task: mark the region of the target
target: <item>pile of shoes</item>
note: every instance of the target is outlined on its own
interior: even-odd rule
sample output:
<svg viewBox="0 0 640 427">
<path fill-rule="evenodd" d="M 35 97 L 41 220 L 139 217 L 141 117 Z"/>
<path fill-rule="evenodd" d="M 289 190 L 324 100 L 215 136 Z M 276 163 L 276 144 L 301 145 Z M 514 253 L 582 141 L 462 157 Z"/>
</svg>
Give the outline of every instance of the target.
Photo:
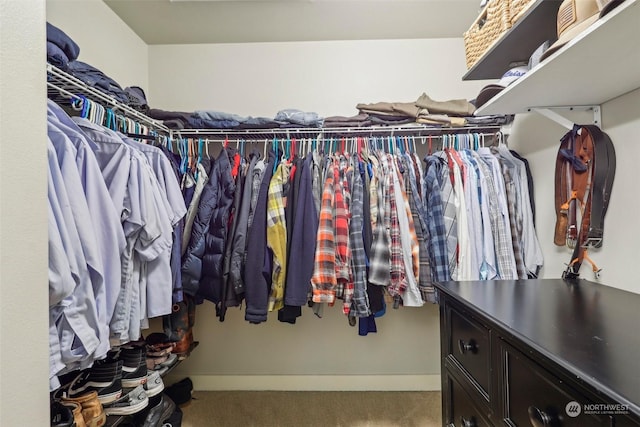
<svg viewBox="0 0 640 427">
<path fill-rule="evenodd" d="M 178 362 L 178 355 L 172 351 L 176 348 L 176 343 L 171 342 L 167 342 L 167 338 L 165 334 L 159 333 L 153 333 L 146 337 L 146 366 L 149 371 L 157 372 L 162 376 L 164 376 L 168 370 Z"/>
</svg>

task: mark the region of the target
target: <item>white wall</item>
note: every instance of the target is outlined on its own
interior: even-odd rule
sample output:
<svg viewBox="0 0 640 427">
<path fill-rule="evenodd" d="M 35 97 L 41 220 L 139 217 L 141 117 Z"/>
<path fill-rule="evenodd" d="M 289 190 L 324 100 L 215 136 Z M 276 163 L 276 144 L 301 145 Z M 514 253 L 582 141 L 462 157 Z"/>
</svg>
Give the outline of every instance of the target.
<svg viewBox="0 0 640 427">
<path fill-rule="evenodd" d="M 244 115 L 273 117 L 279 109 L 292 108 L 315 112 L 324 115 L 357 115 L 356 104 L 360 102 L 395 101 L 412 102 L 424 91 L 437 101 L 455 98 L 473 98 L 482 86 L 482 82 L 461 82 L 461 76 L 466 72 L 462 39 L 427 39 L 423 40 L 402 40 L 260 43 L 203 45 L 162 45 L 149 47 L 150 90 L 149 98 L 151 107 L 188 111 L 199 109 L 219 110 Z"/>
<path fill-rule="evenodd" d="M 637 225 L 637 214 L 640 209 L 640 200 L 638 189 L 638 164 L 636 159 L 640 158 L 640 147 L 638 136 L 640 132 L 640 89 L 603 104 L 602 108 L 603 130 L 610 136 L 616 149 L 617 167 L 609 208 L 605 221 L 604 243 L 602 248 L 590 251 L 589 255 L 602 270 L 600 283 L 640 294 L 640 282 L 634 275 L 634 270 L 638 263 L 638 249 L 636 245 L 640 238 L 640 229 Z M 572 255 L 566 247 L 556 247 L 553 242 L 555 222 L 555 212 L 553 195 L 555 161 L 560 138 L 566 133 L 566 129 L 539 116 L 525 115 L 518 118 L 509 144 L 525 155 L 530 162 L 535 185 L 535 197 L 537 209 L 537 228 L 546 262 L 542 274 L 546 278 L 560 277 Z M 586 261 L 581 268 L 581 277 L 590 280 L 595 280 L 589 265 Z M 580 119 L 571 117 L 575 121 L 593 119 L 593 115 L 582 114 Z"/>
<path fill-rule="evenodd" d="M 188 111 L 210 109 L 246 115 L 273 117 L 279 109 L 294 108 L 316 112 L 323 116 L 357 114 L 356 104 L 360 102 L 395 101 L 415 101 L 423 91 L 435 99 L 473 98 L 483 82 L 462 82 L 460 77 L 466 72 L 462 39 L 429 40 L 308 42 L 239 44 L 149 46 L 150 85 L 149 98 L 151 107 Z M 303 316 L 296 325 L 281 324 L 274 313 L 264 325 L 251 325 L 244 321 L 244 311 L 232 310 L 223 324 L 216 320 L 212 304 L 206 303 L 198 308 L 195 334 L 201 345 L 176 372 L 175 377 L 190 375 L 198 389 L 335 389 L 438 389 L 440 385 L 439 326 L 437 306 L 429 305 L 422 308 L 389 309 L 386 316 L 378 320 L 378 333 L 360 338 L 355 328 L 350 328 L 339 307 L 329 308 L 323 320 L 316 318 L 308 308 L 303 309 Z"/>
<path fill-rule="evenodd" d="M 12 0 L 0 0 L 0 277 L 0 426 L 49 426 L 48 362 L 47 225 L 46 183 L 45 70 L 45 0 L 16 1 Z"/>
<path fill-rule="evenodd" d="M 141 86 L 146 92 L 148 88 L 148 46 L 101 0 L 47 0 L 46 5 L 47 20 L 70 36 L 80 46 L 80 54 L 78 60 L 85 62 L 99 69 L 120 84 L 123 89 L 128 86 Z"/>
</svg>

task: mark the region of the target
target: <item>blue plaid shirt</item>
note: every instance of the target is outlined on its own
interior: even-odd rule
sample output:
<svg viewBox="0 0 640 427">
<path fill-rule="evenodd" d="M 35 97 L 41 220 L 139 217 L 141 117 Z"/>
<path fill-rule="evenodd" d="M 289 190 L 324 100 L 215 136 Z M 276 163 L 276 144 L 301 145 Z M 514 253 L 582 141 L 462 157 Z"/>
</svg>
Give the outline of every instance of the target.
<svg viewBox="0 0 640 427">
<path fill-rule="evenodd" d="M 426 169 L 424 183 L 424 200 L 426 204 L 425 210 L 427 218 L 426 222 L 428 235 L 429 253 L 432 278 L 435 282 L 450 281 L 451 277 L 449 266 L 449 259 L 447 247 L 447 236 L 444 218 L 444 209 L 441 196 L 440 183 L 438 179 L 439 170 L 442 166 L 442 159 L 432 156 L 425 157 Z"/>
</svg>

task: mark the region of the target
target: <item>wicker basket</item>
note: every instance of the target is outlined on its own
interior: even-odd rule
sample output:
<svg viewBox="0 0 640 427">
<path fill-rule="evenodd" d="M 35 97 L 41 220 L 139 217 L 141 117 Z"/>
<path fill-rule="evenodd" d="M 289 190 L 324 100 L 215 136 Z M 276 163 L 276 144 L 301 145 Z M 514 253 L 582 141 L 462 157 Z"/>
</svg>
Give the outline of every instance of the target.
<svg viewBox="0 0 640 427">
<path fill-rule="evenodd" d="M 505 32 L 511 27 L 510 10 L 510 4 L 512 0 L 490 0 L 473 24 L 463 35 L 465 44 L 465 48 L 467 68 L 470 69 L 476 62 L 492 45 Z"/>
<path fill-rule="evenodd" d="M 510 0 L 510 11 L 509 13 L 510 17 L 510 21 L 512 26 L 526 13 L 530 6 L 534 4 L 536 0 Z"/>
</svg>

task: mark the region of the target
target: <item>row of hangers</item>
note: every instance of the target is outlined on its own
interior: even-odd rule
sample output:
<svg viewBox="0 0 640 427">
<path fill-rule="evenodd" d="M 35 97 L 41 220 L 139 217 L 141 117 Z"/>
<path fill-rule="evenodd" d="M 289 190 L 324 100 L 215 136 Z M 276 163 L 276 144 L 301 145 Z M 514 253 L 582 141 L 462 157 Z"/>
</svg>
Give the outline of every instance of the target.
<svg viewBox="0 0 640 427">
<path fill-rule="evenodd" d="M 507 137 L 499 131 L 498 133 L 485 133 L 447 134 L 427 136 L 379 136 L 327 138 L 278 138 L 259 140 L 251 139 L 247 140 L 238 138 L 234 141 L 227 138 L 223 140 L 203 138 L 181 138 L 173 139 L 169 138 L 164 140 L 167 149 L 178 154 L 181 159 L 181 169 L 184 174 L 188 169 L 197 174 L 197 165 L 202 162 L 203 156 L 210 158 L 210 145 L 220 143 L 225 148 L 232 144 L 241 156 L 245 156 L 247 144 L 263 144 L 263 158 L 267 158 L 267 152 L 270 146 L 273 152 L 281 154 L 276 159 L 274 170 L 278 163 L 282 161 L 292 160 L 297 156 L 301 157 L 311 152 L 317 152 L 323 154 L 341 154 L 352 153 L 357 154 L 361 159 L 363 150 L 393 154 L 417 153 L 417 145 L 428 145 L 427 151 L 430 156 L 433 152 L 434 148 L 459 150 L 466 149 L 476 150 L 487 145 L 504 144 Z"/>
</svg>

